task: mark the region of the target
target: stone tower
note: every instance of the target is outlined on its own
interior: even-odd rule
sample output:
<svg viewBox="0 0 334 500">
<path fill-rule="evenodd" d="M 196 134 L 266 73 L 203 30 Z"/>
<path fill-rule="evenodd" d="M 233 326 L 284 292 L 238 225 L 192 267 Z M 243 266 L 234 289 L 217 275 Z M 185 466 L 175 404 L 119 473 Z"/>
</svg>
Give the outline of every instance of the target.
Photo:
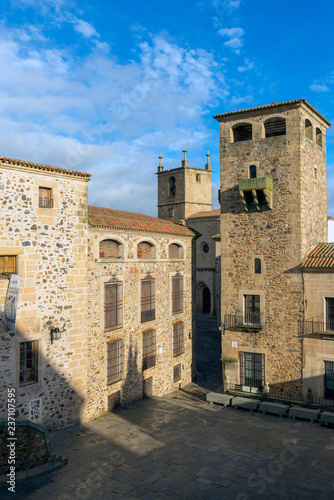
<svg viewBox="0 0 334 500">
<path fill-rule="evenodd" d="M 158 217 L 167 220 L 178 223 L 194 213 L 202 211 L 210 211 L 212 207 L 212 199 L 211 182 L 212 172 L 209 151 L 207 155 L 207 162 L 204 169 L 190 167 L 186 158 L 186 149 L 183 149 L 184 157 L 181 163 L 181 167 L 165 171 L 161 161 L 163 156 L 159 156 L 160 162 L 157 173 L 158 177 Z"/>
<path fill-rule="evenodd" d="M 327 240 L 326 173 L 326 129 L 331 124 L 304 99 L 299 99 L 255 108 L 214 115 L 220 124 L 221 179 L 220 201 L 222 209 L 221 222 L 221 282 L 222 344 L 223 362 L 226 382 L 246 391 L 261 391 L 266 381 L 272 389 L 277 388 L 296 393 L 301 391 L 302 367 L 301 344 L 299 329 L 304 309 L 303 282 L 300 267 L 303 257 L 316 243 Z"/>
</svg>

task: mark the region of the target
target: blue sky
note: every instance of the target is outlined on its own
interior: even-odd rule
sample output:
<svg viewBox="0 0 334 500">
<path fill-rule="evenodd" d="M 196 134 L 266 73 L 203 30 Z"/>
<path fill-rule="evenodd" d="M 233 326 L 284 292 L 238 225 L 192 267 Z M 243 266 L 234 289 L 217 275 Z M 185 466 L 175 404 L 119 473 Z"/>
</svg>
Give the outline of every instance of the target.
<svg viewBox="0 0 334 500">
<path fill-rule="evenodd" d="M 208 149 L 215 172 L 213 208 L 217 208 L 216 196 L 219 180 L 218 124 L 212 114 L 304 97 L 330 121 L 334 122 L 334 82 L 333 45 L 334 3 L 328 0 L 317 3 L 303 0 L 272 2 L 265 0 L 185 0 L 153 1 L 53 0 L 0 0 L 1 11 L 0 38 L 0 117 L 0 155 L 93 173 L 89 187 L 89 200 L 91 204 L 156 215 L 156 169 L 161 151 L 165 168 L 180 167 L 183 146 L 187 146 L 189 165 L 204 168 Z M 328 195 L 328 213 L 334 216 L 334 127 L 327 131 Z"/>
</svg>

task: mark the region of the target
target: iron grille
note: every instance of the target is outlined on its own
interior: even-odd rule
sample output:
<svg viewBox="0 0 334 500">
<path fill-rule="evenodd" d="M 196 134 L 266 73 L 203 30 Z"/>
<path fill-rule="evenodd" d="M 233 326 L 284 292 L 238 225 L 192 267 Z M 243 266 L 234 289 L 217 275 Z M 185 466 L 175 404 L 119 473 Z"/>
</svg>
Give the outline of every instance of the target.
<svg viewBox="0 0 334 500">
<path fill-rule="evenodd" d="M 105 329 L 112 328 L 112 327 L 121 326 L 123 322 L 123 283 L 105 283 L 105 300 L 104 304 L 105 320 Z"/>
<path fill-rule="evenodd" d="M 145 322 L 150 321 L 155 319 L 155 282 L 154 278 L 149 280 L 142 280 L 141 285 L 141 323 Z"/>
<path fill-rule="evenodd" d="M 39 200 L 39 207 L 42 208 L 53 208 L 53 200 L 52 198 L 48 198 L 40 197 Z"/>
<path fill-rule="evenodd" d="M 123 341 L 121 340 L 110 341 L 107 345 L 108 351 L 107 378 L 107 383 L 113 383 L 119 380 L 121 380 L 122 376 L 123 356 Z"/>
<path fill-rule="evenodd" d="M 176 356 L 181 355 L 184 351 L 184 339 L 183 322 L 178 322 L 173 324 L 173 356 Z"/>
<path fill-rule="evenodd" d="M 172 313 L 175 314 L 183 312 L 183 276 L 176 276 L 172 277 Z"/>
<path fill-rule="evenodd" d="M 244 315 L 236 314 L 224 315 L 224 324 L 226 330 L 241 329 L 260 329 L 263 327 L 264 321 L 263 319 L 264 317 L 263 313 L 248 313 Z"/>
<path fill-rule="evenodd" d="M 143 384 L 143 396 L 144 398 L 148 398 L 153 396 L 153 377 L 148 377 L 150 378 L 144 379 Z"/>
<path fill-rule="evenodd" d="M 180 381 L 181 379 L 181 364 L 180 364 L 173 366 L 173 381 L 174 383 Z"/>
<path fill-rule="evenodd" d="M 325 384 L 324 382 L 325 389 L 325 393 L 324 395 L 325 399 L 334 399 L 334 362 L 332 361 L 325 361 Z"/>
<path fill-rule="evenodd" d="M 263 354 L 255 353 L 239 352 L 240 372 L 240 383 L 244 386 L 255 387 L 259 389 L 262 389 L 264 385 L 265 373 L 265 355 Z"/>
<path fill-rule="evenodd" d="M 120 391 L 118 391 L 110 395 L 108 395 L 108 412 L 110 412 L 112 411 L 119 406 L 120 406 Z"/>
<path fill-rule="evenodd" d="M 155 366 L 156 364 L 156 339 L 155 330 L 150 330 L 143 333 L 143 370 L 145 370 Z"/>
</svg>

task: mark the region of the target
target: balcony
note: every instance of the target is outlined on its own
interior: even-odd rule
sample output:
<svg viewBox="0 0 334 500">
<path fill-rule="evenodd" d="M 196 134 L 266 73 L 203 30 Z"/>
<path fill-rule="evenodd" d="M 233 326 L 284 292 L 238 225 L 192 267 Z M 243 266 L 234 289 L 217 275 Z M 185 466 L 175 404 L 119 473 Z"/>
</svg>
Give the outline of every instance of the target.
<svg viewBox="0 0 334 500">
<path fill-rule="evenodd" d="M 53 199 L 51 198 L 39 197 L 39 207 L 42 208 L 53 208 Z"/>
<path fill-rule="evenodd" d="M 303 334 L 306 335 L 320 334 L 330 335 L 334 337 L 334 319 L 328 319 L 321 317 L 316 317 L 304 321 L 303 330 Z"/>
<path fill-rule="evenodd" d="M 238 330 L 257 331 L 261 330 L 264 326 L 264 313 L 259 313 L 253 312 L 255 313 L 236 314 L 224 315 L 224 325 L 226 330 Z"/>
<path fill-rule="evenodd" d="M 273 182 L 271 178 L 265 177 L 256 177 L 254 178 L 247 178 L 239 180 L 239 192 L 246 209 L 248 211 L 251 205 L 255 205 L 256 209 L 260 211 L 262 206 L 266 206 L 272 209 L 273 197 Z"/>
</svg>

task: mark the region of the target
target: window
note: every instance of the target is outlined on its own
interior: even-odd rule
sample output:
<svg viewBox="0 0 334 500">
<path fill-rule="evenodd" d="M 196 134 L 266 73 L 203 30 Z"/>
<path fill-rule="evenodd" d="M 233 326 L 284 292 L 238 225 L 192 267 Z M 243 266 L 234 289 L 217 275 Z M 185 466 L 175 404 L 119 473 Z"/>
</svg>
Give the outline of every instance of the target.
<svg viewBox="0 0 334 500">
<path fill-rule="evenodd" d="M 150 278 L 141 281 L 141 323 L 145 322 L 150 321 L 155 319 L 155 280 Z"/>
<path fill-rule="evenodd" d="M 169 195 L 171 196 L 175 196 L 176 192 L 176 188 L 175 177 L 170 177 L 169 182 Z"/>
<path fill-rule="evenodd" d="M 122 376 L 123 354 L 123 340 L 115 340 L 107 343 L 107 383 L 110 384 L 115 382 L 121 380 Z"/>
<path fill-rule="evenodd" d="M 323 143 L 322 142 L 322 133 L 320 129 L 321 128 L 316 128 L 316 144 L 321 147 L 322 147 Z"/>
<path fill-rule="evenodd" d="M 123 251 L 122 253 L 123 247 L 123 245 L 114 240 L 110 239 L 106 239 L 106 240 L 101 241 L 99 247 L 99 258 L 102 259 L 116 259 L 122 257 Z"/>
<path fill-rule="evenodd" d="M 51 196 L 51 189 L 49 188 L 39 187 L 39 207 L 44 208 L 52 208 L 53 206 L 53 200 Z"/>
<path fill-rule="evenodd" d="M 173 381 L 174 383 L 180 381 L 181 379 L 181 364 L 179 364 L 173 367 Z"/>
<path fill-rule="evenodd" d="M 182 258 L 182 247 L 179 245 L 175 244 L 171 244 L 170 246 L 169 244 L 169 258 L 171 259 L 175 259 Z"/>
<path fill-rule="evenodd" d="M 201 182 L 201 175 L 200 174 L 196 174 L 196 180 L 197 182 Z"/>
<path fill-rule="evenodd" d="M 249 168 L 249 178 L 256 178 L 257 176 L 257 167 L 255 165 L 251 165 Z"/>
<path fill-rule="evenodd" d="M 329 298 L 325 298 L 325 305 L 326 323 L 325 327 L 326 331 L 333 331 L 334 329 L 334 298 L 330 297 Z"/>
<path fill-rule="evenodd" d="M 173 324 L 173 356 L 177 356 L 182 354 L 184 351 L 184 333 L 183 322 L 178 322 Z"/>
<path fill-rule="evenodd" d="M 183 276 L 179 275 L 175 275 L 177 276 L 172 277 L 172 314 L 175 314 L 183 312 Z"/>
<path fill-rule="evenodd" d="M 208 253 L 209 251 L 209 245 L 206 243 L 203 244 L 203 249 L 204 253 Z"/>
<path fill-rule="evenodd" d="M 257 274 L 261 274 L 261 259 L 257 258 L 255 258 L 254 263 L 254 273 Z"/>
<path fill-rule="evenodd" d="M 260 295 L 244 295 L 244 320 L 245 324 L 257 325 L 261 325 L 260 316 Z"/>
<path fill-rule="evenodd" d="M 312 140 L 313 138 L 313 131 L 312 124 L 310 120 L 306 119 L 305 122 L 305 137 L 306 137 Z"/>
<path fill-rule="evenodd" d="M 156 337 L 155 330 L 149 330 L 143 333 L 143 370 L 145 370 L 155 366 L 156 364 Z"/>
<path fill-rule="evenodd" d="M 150 259 L 155 257 L 155 247 L 151 244 L 147 242 L 140 242 L 137 246 L 137 258 L 140 259 Z"/>
<path fill-rule="evenodd" d="M 245 123 L 247 124 L 240 124 L 233 128 L 233 142 L 239 142 L 247 140 L 252 140 L 252 126 L 253 125 Z"/>
<path fill-rule="evenodd" d="M 16 256 L 0 256 L 0 278 L 8 278 L 9 280 L 11 273 L 16 273 Z"/>
<path fill-rule="evenodd" d="M 325 382 L 324 380 L 325 393 L 324 395 L 325 399 L 334 399 L 334 362 L 332 361 L 325 361 Z"/>
<path fill-rule="evenodd" d="M 265 137 L 267 138 L 277 136 L 285 135 L 286 133 L 286 120 L 283 118 L 272 118 L 268 120 L 264 123 L 265 129 Z"/>
<path fill-rule="evenodd" d="M 245 386 L 252 387 L 256 387 L 260 389 L 264 386 L 265 370 L 265 358 L 264 354 L 241 352 L 239 353 L 240 373 L 240 383 Z"/>
<path fill-rule="evenodd" d="M 24 386 L 36 383 L 38 382 L 38 341 L 31 341 L 27 342 L 20 343 L 20 386 Z"/>
<path fill-rule="evenodd" d="M 104 325 L 104 329 L 108 329 L 121 326 L 123 322 L 123 284 L 120 282 L 116 282 L 112 283 L 108 282 L 109 283 L 105 283 L 104 303 L 105 319 Z"/>
</svg>

